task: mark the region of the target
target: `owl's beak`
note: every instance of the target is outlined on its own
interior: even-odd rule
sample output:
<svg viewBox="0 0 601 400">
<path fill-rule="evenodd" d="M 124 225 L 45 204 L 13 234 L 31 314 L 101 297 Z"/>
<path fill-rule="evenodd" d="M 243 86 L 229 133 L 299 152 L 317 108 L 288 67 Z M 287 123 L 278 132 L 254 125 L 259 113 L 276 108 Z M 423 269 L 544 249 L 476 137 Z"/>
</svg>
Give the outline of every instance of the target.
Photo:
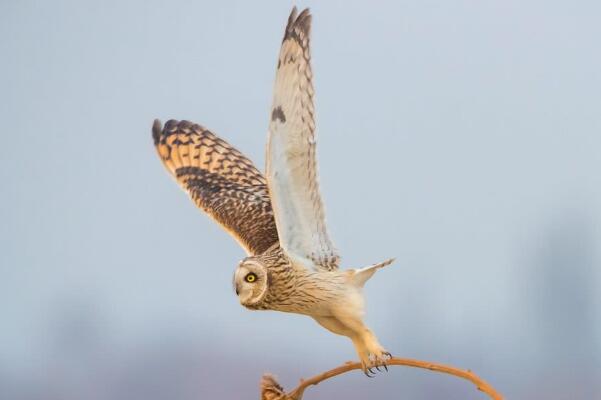
<svg viewBox="0 0 601 400">
<path fill-rule="evenodd" d="M 236 295 L 239 295 L 239 288 L 237 284 L 235 286 L 235 291 Z"/>
</svg>

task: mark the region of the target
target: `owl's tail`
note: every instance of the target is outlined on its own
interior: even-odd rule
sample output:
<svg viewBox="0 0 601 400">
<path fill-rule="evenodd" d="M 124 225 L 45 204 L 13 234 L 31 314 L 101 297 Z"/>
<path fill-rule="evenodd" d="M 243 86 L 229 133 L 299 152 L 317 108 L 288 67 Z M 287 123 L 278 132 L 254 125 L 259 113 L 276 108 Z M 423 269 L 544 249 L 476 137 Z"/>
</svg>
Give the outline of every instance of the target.
<svg viewBox="0 0 601 400">
<path fill-rule="evenodd" d="M 352 282 L 359 288 L 363 287 L 366 281 L 370 279 L 377 270 L 381 268 L 389 265 L 394 262 L 395 258 L 391 258 L 383 262 L 366 267 L 354 270 L 354 273 L 351 278 Z"/>
</svg>

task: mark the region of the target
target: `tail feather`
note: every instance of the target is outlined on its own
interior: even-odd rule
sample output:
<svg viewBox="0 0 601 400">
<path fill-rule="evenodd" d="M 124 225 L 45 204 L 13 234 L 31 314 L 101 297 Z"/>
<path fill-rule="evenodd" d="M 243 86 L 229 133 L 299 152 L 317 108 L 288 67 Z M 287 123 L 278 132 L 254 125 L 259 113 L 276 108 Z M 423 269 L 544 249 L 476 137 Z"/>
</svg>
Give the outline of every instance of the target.
<svg viewBox="0 0 601 400">
<path fill-rule="evenodd" d="M 370 279 L 377 270 L 393 263 L 395 259 L 394 257 L 383 262 L 362 268 L 354 270 L 354 273 L 351 279 L 352 279 L 353 283 L 358 287 L 363 287 L 366 281 Z"/>
</svg>

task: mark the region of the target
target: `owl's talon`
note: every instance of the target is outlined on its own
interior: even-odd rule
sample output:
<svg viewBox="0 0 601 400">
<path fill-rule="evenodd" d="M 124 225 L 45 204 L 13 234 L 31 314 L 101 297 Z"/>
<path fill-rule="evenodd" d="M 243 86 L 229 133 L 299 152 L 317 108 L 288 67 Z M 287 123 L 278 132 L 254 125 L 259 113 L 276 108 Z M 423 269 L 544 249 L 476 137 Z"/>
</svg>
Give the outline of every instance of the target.
<svg viewBox="0 0 601 400">
<path fill-rule="evenodd" d="M 387 362 L 392 358 L 391 354 L 385 351 L 380 347 L 367 352 L 367 354 L 361 354 L 361 361 L 362 369 L 366 376 L 370 377 L 374 377 L 376 375 L 376 371 L 381 373 L 385 371 L 388 372 Z"/>
</svg>

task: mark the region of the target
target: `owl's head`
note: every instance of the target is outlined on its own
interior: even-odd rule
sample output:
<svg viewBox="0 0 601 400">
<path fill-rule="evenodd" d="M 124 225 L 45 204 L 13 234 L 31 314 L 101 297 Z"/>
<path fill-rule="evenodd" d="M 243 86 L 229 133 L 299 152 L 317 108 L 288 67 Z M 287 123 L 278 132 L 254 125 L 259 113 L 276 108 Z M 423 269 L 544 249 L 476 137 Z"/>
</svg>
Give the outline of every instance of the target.
<svg viewBox="0 0 601 400">
<path fill-rule="evenodd" d="M 256 304 L 263 299 L 267 291 L 269 285 L 267 268 L 258 260 L 252 257 L 248 257 L 240 262 L 234 274 L 233 284 L 237 295 L 241 304 L 248 307 Z"/>
</svg>

